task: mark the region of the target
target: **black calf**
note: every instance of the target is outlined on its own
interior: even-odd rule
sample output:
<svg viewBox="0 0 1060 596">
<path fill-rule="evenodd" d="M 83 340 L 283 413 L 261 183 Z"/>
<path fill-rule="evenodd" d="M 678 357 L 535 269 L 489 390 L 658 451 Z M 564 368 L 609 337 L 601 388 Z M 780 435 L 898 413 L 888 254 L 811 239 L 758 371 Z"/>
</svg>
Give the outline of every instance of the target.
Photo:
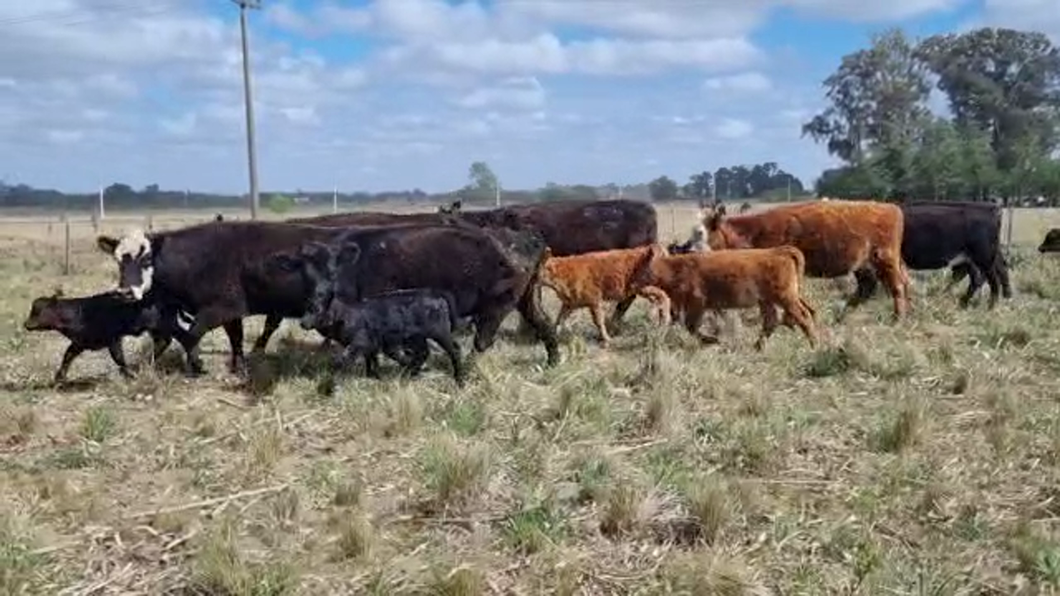
<svg viewBox="0 0 1060 596">
<path fill-rule="evenodd" d="M 62 293 L 57 291 L 53 296 L 36 298 L 33 302 L 30 313 L 24 323 L 24 328 L 29 331 L 57 331 L 70 340 L 54 379 L 56 383 L 62 383 L 73 360 L 84 351 L 106 349 L 124 377 L 132 377 L 125 360 L 121 342 L 123 337 L 140 335 L 146 331 L 155 331 L 160 328 L 162 320 L 157 307 L 146 302 L 130 302 L 114 291 L 80 298 L 62 298 Z"/>
<path fill-rule="evenodd" d="M 307 330 L 314 329 L 327 338 L 342 344 L 345 348 L 335 367 L 342 371 L 360 355 L 364 357 L 367 375 L 378 379 L 378 356 L 381 351 L 400 362 L 404 360 L 398 350 L 403 347 L 408 347 L 412 354 L 406 365 L 406 370 L 413 376 L 420 371 L 429 354 L 427 339 L 436 342 L 449 356 L 457 384 L 463 386 L 465 378 L 460 351 L 452 336 L 459 323 L 454 299 L 449 292 L 429 289 L 409 289 L 390 292 L 355 302 L 347 302 L 335 294 L 324 309 L 311 308 L 301 320 L 301 326 Z"/>
</svg>

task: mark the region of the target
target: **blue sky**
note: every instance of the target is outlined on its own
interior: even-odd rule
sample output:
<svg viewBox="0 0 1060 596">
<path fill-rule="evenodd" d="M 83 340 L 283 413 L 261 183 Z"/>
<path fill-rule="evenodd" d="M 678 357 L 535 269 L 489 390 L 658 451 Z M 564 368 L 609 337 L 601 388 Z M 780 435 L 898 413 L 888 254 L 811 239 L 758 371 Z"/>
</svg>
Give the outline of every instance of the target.
<svg viewBox="0 0 1060 596">
<path fill-rule="evenodd" d="M 508 188 L 525 188 L 557 183 L 636 183 L 666 174 L 684 183 L 692 173 L 725 165 L 774 161 L 809 183 L 832 162 L 821 147 L 800 136 L 800 124 L 824 105 L 820 81 L 835 68 L 842 55 L 866 45 L 870 34 L 898 24 L 916 36 L 986 25 L 1041 30 L 1060 41 L 1060 10 L 1056 0 L 767 0 L 503 0 L 461 2 L 438 0 L 263 0 L 263 9 L 249 12 L 262 188 L 372 190 L 419 188 L 433 192 L 464 185 L 469 162 L 485 159 Z M 37 0 L 0 0 L 0 175 L 6 182 L 87 191 L 112 182 L 243 193 L 247 180 L 237 8 L 228 0 Z"/>
</svg>

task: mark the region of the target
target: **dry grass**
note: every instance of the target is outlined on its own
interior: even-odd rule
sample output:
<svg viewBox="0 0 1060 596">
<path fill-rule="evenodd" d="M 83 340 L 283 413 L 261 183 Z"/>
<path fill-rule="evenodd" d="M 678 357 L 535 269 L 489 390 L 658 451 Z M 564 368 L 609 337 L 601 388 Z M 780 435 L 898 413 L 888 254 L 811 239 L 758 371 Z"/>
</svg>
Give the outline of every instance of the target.
<svg viewBox="0 0 1060 596">
<path fill-rule="evenodd" d="M 225 372 L 227 341 L 219 330 L 205 340 L 206 378 L 189 382 L 177 373 L 142 371 L 136 381 L 122 381 L 105 353 L 87 354 L 74 364 L 70 378 L 84 384 L 59 392 L 47 387 L 65 342 L 55 335 L 26 333 L 19 327 L 32 298 L 62 281 L 70 294 L 96 292 L 113 280 L 113 266 L 85 240 L 76 245 L 75 274 L 62 280 L 51 243 L 0 237 L 6 293 L 0 304 L 0 339 L 8 353 L 0 368 L 0 594 L 454 594 L 1037 594 L 1060 588 L 1060 331 L 1055 327 L 1060 265 L 1029 250 L 1060 216 L 1036 210 L 1016 221 L 1015 297 L 993 311 L 956 309 L 956 295 L 942 295 L 943 273 L 918 281 L 910 320 L 892 327 L 883 295 L 838 325 L 835 321 L 837 295 L 828 282 L 810 281 L 809 293 L 834 337 L 813 353 L 797 333 L 781 329 L 761 354 L 751 349 L 756 323 L 745 322 L 717 348 L 699 348 L 681 329 L 655 330 L 638 303 L 610 352 L 598 349 L 588 316 L 575 315 L 560 367 L 544 370 L 544 349 L 515 342 L 507 334 L 476 361 L 474 378 L 463 391 L 453 388 L 445 359 L 435 353 L 420 380 L 402 379 L 390 363 L 381 382 L 354 376 L 329 397 L 316 391 L 318 363 L 306 350 L 320 341 L 285 323 L 264 364 L 282 374 L 250 397 Z M 145 339 L 125 342 L 130 361 L 139 361 Z M 248 348 L 262 321 L 249 324 Z M 660 228 L 670 229 L 665 207 Z"/>
</svg>

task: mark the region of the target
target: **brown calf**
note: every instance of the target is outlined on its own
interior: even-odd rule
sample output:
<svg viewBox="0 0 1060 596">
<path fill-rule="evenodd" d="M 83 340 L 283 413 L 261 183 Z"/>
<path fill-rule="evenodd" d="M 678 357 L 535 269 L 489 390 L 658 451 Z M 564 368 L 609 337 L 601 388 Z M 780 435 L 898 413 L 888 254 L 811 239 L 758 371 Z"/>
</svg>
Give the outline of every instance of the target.
<svg viewBox="0 0 1060 596">
<path fill-rule="evenodd" d="M 555 291 L 562 304 L 556 323 L 558 328 L 576 309 L 589 308 L 594 322 L 600 333 L 602 345 L 607 346 L 611 338 L 607 330 L 602 306 L 605 301 L 620 302 L 638 295 L 646 298 L 656 307 L 664 324 L 670 324 L 670 301 L 664 292 L 647 284 L 634 289 L 632 282 L 637 270 L 646 266 L 652 255 L 651 248 L 655 247 L 665 255 L 667 251 L 660 245 L 653 244 L 634 248 L 606 250 L 559 257 L 551 256 L 551 251 L 546 248 L 545 261 L 539 273 L 539 280 L 542 286 L 548 287 Z"/>
<path fill-rule="evenodd" d="M 909 281 L 904 270 L 901 251 L 904 231 L 904 217 L 900 208 L 892 204 L 868 201 L 817 201 L 781 206 L 757 213 L 726 217 L 724 204 L 704 209 L 703 218 L 707 233 L 707 243 L 712 250 L 740 248 L 765 248 L 790 245 L 799 249 L 805 257 L 806 275 L 810 277 L 835 278 L 871 268 L 884 283 L 893 297 L 895 319 L 902 317 L 909 308 Z M 853 308 L 865 300 L 863 296 L 856 294 L 847 299 L 848 308 Z"/>
<path fill-rule="evenodd" d="M 666 293 L 678 311 L 683 311 L 685 328 L 703 342 L 709 344 L 717 343 L 717 338 L 701 334 L 699 330 L 705 314 L 708 310 L 749 308 L 758 305 L 762 320 L 761 333 L 754 347 L 759 350 L 780 323 L 776 307 L 782 308 L 784 325 L 800 327 L 812 347 L 816 347 L 816 311 L 801 295 L 800 287 L 805 268 L 805 258 L 796 247 L 783 246 L 766 249 L 745 249 L 671 255 L 655 248 L 649 265 L 640 269 L 635 284 L 657 287 Z"/>
</svg>

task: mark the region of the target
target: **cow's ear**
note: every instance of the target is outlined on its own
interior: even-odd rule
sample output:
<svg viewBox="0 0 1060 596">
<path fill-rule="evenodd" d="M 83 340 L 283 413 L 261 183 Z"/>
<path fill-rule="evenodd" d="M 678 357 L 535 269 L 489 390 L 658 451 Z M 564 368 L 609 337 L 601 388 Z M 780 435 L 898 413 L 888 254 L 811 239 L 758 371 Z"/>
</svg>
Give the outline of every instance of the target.
<svg viewBox="0 0 1060 596">
<path fill-rule="evenodd" d="M 53 301 L 60 299 L 65 295 L 61 286 L 56 286 L 53 291 L 52 297 L 49 298 Z"/>
<path fill-rule="evenodd" d="M 355 243 L 343 244 L 337 253 L 337 262 L 342 265 L 352 265 L 358 262 L 361 255 L 361 248 Z"/>
<path fill-rule="evenodd" d="M 553 256 L 553 253 L 550 247 L 546 246 L 543 252 L 542 260 L 547 260 Z"/>
<path fill-rule="evenodd" d="M 119 239 L 106 235 L 101 235 L 97 237 L 97 246 L 101 251 L 110 255 L 113 255 L 119 243 Z"/>
<path fill-rule="evenodd" d="M 451 206 L 451 210 L 454 211 L 460 211 L 462 208 L 462 200 L 456 200 L 452 202 Z"/>
<path fill-rule="evenodd" d="M 299 251 L 300 256 L 313 261 L 317 261 L 329 253 L 329 247 L 325 244 L 314 241 L 303 243 Z"/>
</svg>

